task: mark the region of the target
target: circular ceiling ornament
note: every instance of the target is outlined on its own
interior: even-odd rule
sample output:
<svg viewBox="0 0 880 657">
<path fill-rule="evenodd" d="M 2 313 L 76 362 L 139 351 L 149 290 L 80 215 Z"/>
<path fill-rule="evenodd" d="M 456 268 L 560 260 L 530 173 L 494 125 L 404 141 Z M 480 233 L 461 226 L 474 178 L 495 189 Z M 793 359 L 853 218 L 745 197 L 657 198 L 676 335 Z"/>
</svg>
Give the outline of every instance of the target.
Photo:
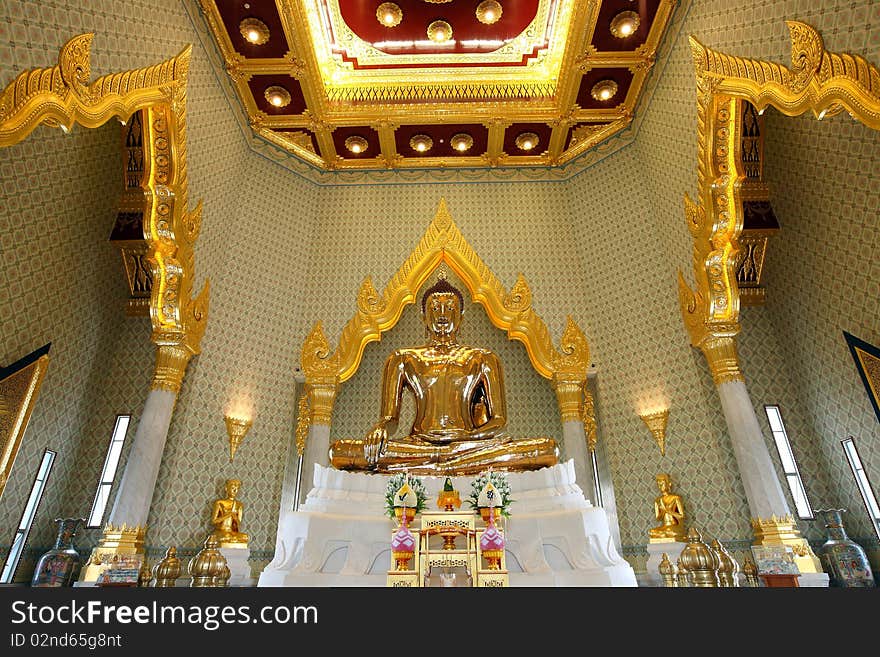
<svg viewBox="0 0 880 657">
<path fill-rule="evenodd" d="M 624 39 L 633 35 L 638 29 L 640 25 L 640 18 L 639 14 L 633 11 L 628 10 L 619 13 L 611 20 L 610 28 L 612 35 L 620 39 Z"/>
<path fill-rule="evenodd" d="M 384 2 L 378 6 L 376 13 L 376 17 L 379 23 L 386 27 L 390 28 L 395 27 L 401 23 L 403 16 L 402 9 L 396 4 L 392 2 Z"/>
<path fill-rule="evenodd" d="M 239 25 L 239 29 L 242 36 L 246 41 L 254 45 L 262 45 L 268 42 L 270 35 L 267 25 L 257 18 L 250 17 L 242 20 Z"/>
<path fill-rule="evenodd" d="M 467 152 L 473 145 L 474 141 L 471 135 L 466 133 L 457 133 L 450 139 L 450 144 L 454 150 L 461 152 Z"/>
<path fill-rule="evenodd" d="M 345 139 L 344 144 L 346 149 L 350 152 L 356 155 L 366 152 L 369 146 L 369 144 L 363 136 L 353 135 Z"/>
<path fill-rule="evenodd" d="M 497 22 L 501 17 L 503 10 L 501 4 L 495 0 L 485 0 L 476 7 L 476 17 L 482 24 L 491 25 Z"/>
<path fill-rule="evenodd" d="M 291 101 L 291 95 L 284 87 L 278 86 L 270 86 L 265 89 L 264 96 L 267 102 L 274 107 L 278 108 L 282 108 L 288 105 Z"/>
<path fill-rule="evenodd" d="M 612 99 L 616 94 L 618 90 L 618 84 L 613 80 L 607 78 L 596 83 L 591 90 L 591 96 L 598 101 L 607 101 Z"/>
<path fill-rule="evenodd" d="M 540 140 L 537 134 L 533 132 L 523 132 L 516 137 L 515 142 L 516 147 L 524 151 L 531 151 L 538 145 Z"/>
<path fill-rule="evenodd" d="M 428 38 L 437 43 L 441 43 L 451 40 L 453 32 L 452 27 L 449 23 L 443 20 L 436 20 L 428 25 L 427 34 Z"/>
<path fill-rule="evenodd" d="M 420 153 L 424 153 L 430 150 L 433 146 L 433 141 L 430 136 L 423 134 L 418 134 L 411 137 L 409 143 L 410 147 L 415 151 Z"/>
</svg>

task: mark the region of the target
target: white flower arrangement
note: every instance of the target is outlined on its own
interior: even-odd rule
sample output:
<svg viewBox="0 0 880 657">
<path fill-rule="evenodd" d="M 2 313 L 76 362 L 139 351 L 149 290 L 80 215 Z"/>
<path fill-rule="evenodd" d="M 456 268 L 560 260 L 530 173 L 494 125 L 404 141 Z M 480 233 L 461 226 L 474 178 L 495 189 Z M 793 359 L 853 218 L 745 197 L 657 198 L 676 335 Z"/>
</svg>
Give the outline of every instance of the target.
<svg viewBox="0 0 880 657">
<path fill-rule="evenodd" d="M 385 493 L 385 511 L 388 516 L 393 519 L 395 518 L 394 507 L 394 496 L 407 480 L 407 473 L 402 472 L 392 476 L 387 483 Z M 416 514 L 420 513 L 426 506 L 427 502 L 427 493 L 422 480 L 409 474 L 408 482 L 413 491 L 416 495 L 417 502 L 415 508 Z"/>
<path fill-rule="evenodd" d="M 509 508 L 514 501 L 511 497 L 510 485 L 508 481 L 506 472 L 491 470 L 481 474 L 471 483 L 471 491 L 467 500 L 468 505 L 475 510 L 478 508 L 478 502 L 479 496 L 483 488 L 491 481 L 500 494 L 501 503 L 498 509 L 502 516 L 506 517 L 510 516 Z"/>
</svg>

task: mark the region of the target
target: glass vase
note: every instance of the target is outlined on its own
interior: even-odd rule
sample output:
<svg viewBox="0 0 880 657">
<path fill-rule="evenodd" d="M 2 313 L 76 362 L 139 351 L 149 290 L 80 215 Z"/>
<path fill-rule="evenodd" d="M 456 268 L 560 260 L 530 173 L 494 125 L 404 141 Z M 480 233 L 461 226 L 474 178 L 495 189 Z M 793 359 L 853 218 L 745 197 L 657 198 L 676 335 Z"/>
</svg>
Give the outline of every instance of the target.
<svg viewBox="0 0 880 657">
<path fill-rule="evenodd" d="M 31 586 L 36 587 L 54 587 L 71 586 L 78 576 L 82 564 L 80 555 L 73 546 L 73 539 L 81 522 L 85 522 L 83 518 L 60 518 L 55 520 L 58 525 L 58 533 L 54 547 L 41 556 L 35 568 Z"/>
<path fill-rule="evenodd" d="M 831 580 L 829 585 L 840 587 L 875 587 L 875 582 L 870 565 L 864 549 L 857 543 L 849 539 L 843 526 L 841 515 L 846 509 L 829 509 L 825 510 L 816 510 L 825 524 L 827 540 L 819 549 L 819 556 Z"/>
</svg>

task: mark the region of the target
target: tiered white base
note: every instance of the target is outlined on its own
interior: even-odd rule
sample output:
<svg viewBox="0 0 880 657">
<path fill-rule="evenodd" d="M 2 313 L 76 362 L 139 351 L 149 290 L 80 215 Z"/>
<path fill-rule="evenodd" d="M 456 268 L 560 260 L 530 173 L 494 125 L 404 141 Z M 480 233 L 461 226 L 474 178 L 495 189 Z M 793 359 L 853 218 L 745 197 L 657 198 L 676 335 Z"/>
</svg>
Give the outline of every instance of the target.
<svg viewBox="0 0 880 657">
<path fill-rule="evenodd" d="M 386 586 L 386 572 L 391 568 L 390 539 L 394 524 L 384 513 L 384 494 L 388 476 L 343 472 L 315 464 L 314 485 L 300 511 L 284 514 L 279 527 L 274 559 L 260 574 L 258 586 Z M 634 570 L 618 553 L 613 543 L 605 511 L 591 505 L 575 482 L 574 463 L 570 461 L 534 472 L 510 473 L 509 478 L 513 500 L 512 516 L 504 525 L 507 547 L 506 561 L 511 586 L 637 586 Z M 444 479 L 425 476 L 424 482 L 429 495 L 429 505 L 434 507 Z M 470 491 L 471 477 L 453 477 L 453 484 L 464 499 Z"/>
</svg>

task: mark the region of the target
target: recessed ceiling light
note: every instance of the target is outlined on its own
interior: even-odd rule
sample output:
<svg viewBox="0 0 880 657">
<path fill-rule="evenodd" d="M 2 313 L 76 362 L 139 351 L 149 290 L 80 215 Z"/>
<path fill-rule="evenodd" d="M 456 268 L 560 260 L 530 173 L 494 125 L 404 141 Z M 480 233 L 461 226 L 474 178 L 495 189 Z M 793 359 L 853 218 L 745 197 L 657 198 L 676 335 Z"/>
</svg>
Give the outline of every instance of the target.
<svg viewBox="0 0 880 657">
<path fill-rule="evenodd" d="M 376 11 L 376 17 L 380 24 L 387 27 L 395 27 L 401 23 L 403 16 L 402 9 L 396 4 L 392 2 L 384 2 L 379 5 Z"/>
<path fill-rule="evenodd" d="M 476 9 L 476 17 L 481 23 L 489 25 L 496 23 L 501 17 L 503 9 L 500 3 L 495 0 L 485 0 L 478 5 Z"/>
<path fill-rule="evenodd" d="M 591 96 L 598 101 L 607 101 L 612 99 L 616 94 L 618 90 L 618 85 L 614 80 L 604 79 L 596 83 L 591 90 Z"/>
<path fill-rule="evenodd" d="M 640 18 L 638 13 L 628 10 L 619 13 L 612 19 L 610 27 L 611 32 L 616 38 L 624 39 L 634 34 L 638 29 L 640 25 Z"/>
<path fill-rule="evenodd" d="M 527 151 L 533 150 L 539 143 L 539 138 L 537 134 L 533 132 L 524 132 L 516 137 L 515 144 L 520 150 Z"/>
<path fill-rule="evenodd" d="M 252 17 L 243 19 L 239 25 L 240 32 L 244 39 L 254 45 L 263 45 L 268 41 L 270 35 L 268 27 L 260 20 Z"/>
<path fill-rule="evenodd" d="M 364 152 L 368 149 L 369 145 L 366 139 L 360 136 L 355 135 L 347 137 L 344 143 L 347 150 L 354 154 L 359 154 Z"/>
<path fill-rule="evenodd" d="M 421 153 L 429 151 L 433 146 L 433 140 L 428 135 L 422 134 L 417 134 L 412 137 L 409 142 L 410 147 L 415 151 Z"/>
<path fill-rule="evenodd" d="M 288 105 L 291 101 L 290 93 L 283 87 L 279 86 L 270 86 L 265 89 L 264 96 L 268 103 L 277 108 L 282 108 Z"/>
<path fill-rule="evenodd" d="M 472 147 L 474 142 L 472 136 L 466 133 L 458 133 L 453 136 L 450 141 L 452 148 L 460 152 L 466 152 Z"/>
<path fill-rule="evenodd" d="M 435 20 L 427 27 L 427 36 L 433 41 L 440 43 L 445 42 L 451 39 L 453 33 L 452 26 L 447 22 L 443 20 Z"/>
</svg>

